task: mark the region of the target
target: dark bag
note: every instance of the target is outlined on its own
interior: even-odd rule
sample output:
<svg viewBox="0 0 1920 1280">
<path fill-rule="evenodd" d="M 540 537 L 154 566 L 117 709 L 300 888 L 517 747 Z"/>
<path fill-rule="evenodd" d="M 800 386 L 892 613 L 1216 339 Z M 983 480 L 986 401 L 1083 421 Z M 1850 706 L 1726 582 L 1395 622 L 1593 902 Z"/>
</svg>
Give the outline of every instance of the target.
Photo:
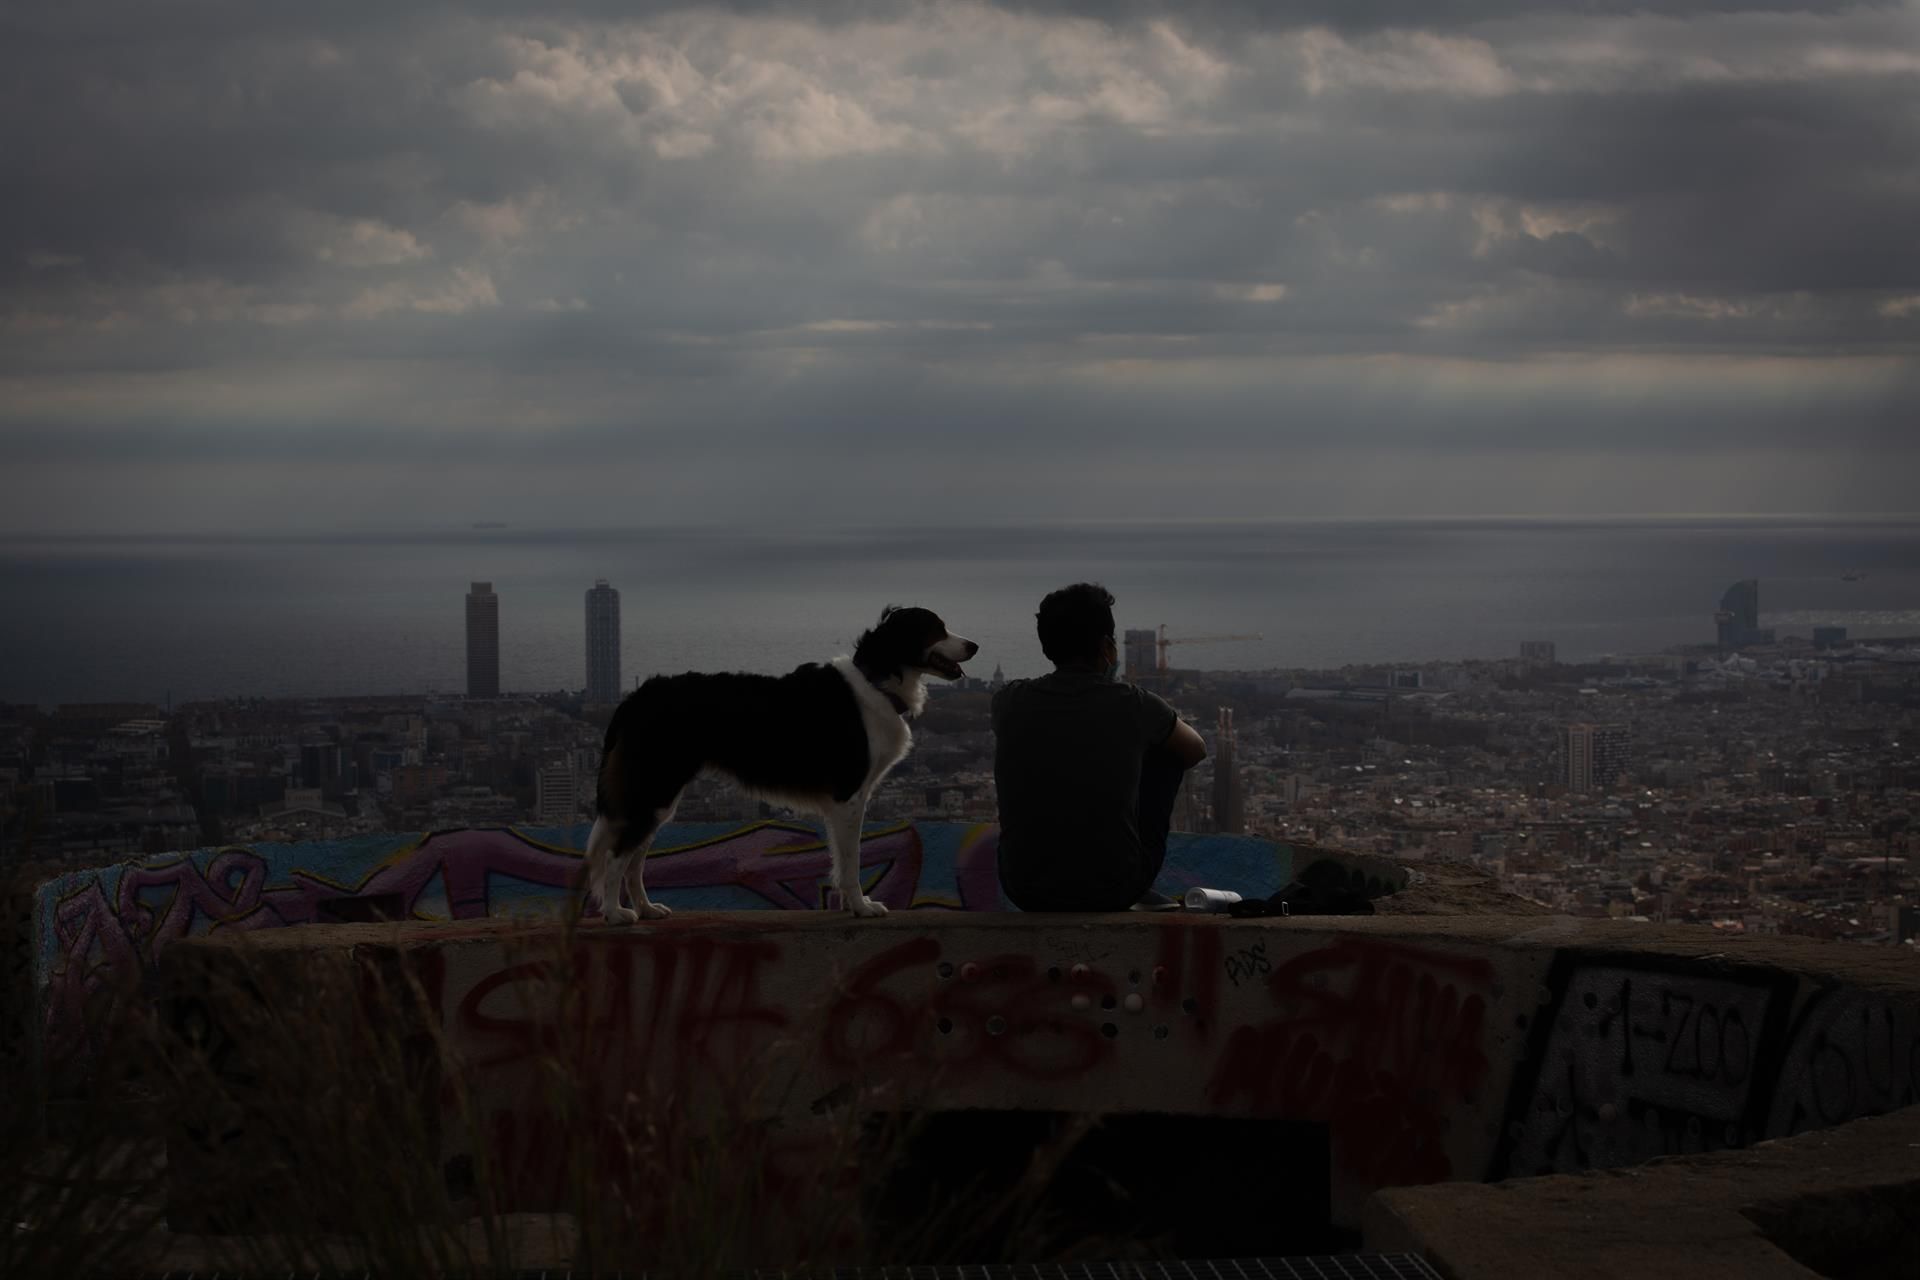
<svg viewBox="0 0 1920 1280">
<path fill-rule="evenodd" d="M 1228 914 L 1237 917 L 1296 916 L 1301 915 L 1370 915 L 1376 913 L 1364 876 L 1349 871 L 1331 859 L 1322 859 L 1305 869 L 1300 876 L 1267 899 L 1229 904 Z"/>
</svg>

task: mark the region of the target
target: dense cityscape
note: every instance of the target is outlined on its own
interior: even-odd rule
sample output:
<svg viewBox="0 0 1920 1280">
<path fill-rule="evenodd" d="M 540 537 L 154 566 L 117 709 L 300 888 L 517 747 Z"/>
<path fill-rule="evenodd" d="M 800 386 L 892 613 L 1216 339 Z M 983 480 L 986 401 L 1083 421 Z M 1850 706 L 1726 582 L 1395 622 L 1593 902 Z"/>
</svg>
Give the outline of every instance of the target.
<svg viewBox="0 0 1920 1280">
<path fill-rule="evenodd" d="M 1210 756 L 1188 779 L 1175 827 L 1382 853 L 1411 865 L 1468 862 L 1510 890 L 1566 914 L 1706 923 L 1720 929 L 1909 945 L 1920 932 L 1920 891 L 1911 862 L 1911 809 L 1920 785 L 1920 639 L 1851 640 L 1840 627 L 1780 638 L 1759 625 L 1759 583 L 1741 581 L 1720 600 L 1713 643 L 1577 663 L 1559 662 L 1552 641 L 1527 641 L 1512 658 L 1329 670 L 1199 671 L 1169 666 L 1164 631 L 1127 630 L 1125 677 L 1164 694 L 1207 738 Z M 619 593 L 602 580 L 585 595 L 585 687 L 543 694 L 502 693 L 499 678 L 500 600 L 485 582 L 467 595 L 467 694 L 0 708 L 0 811 L 8 860 L 77 866 L 223 843 L 334 838 L 388 831 L 512 825 L 563 827 L 590 817 L 601 733 L 621 691 Z M 990 697 L 1004 679 L 998 670 L 934 688 L 910 755 L 871 804 L 872 821 L 995 819 Z M 683 797 L 679 819 L 728 821 L 787 816 L 719 780 L 700 780 Z"/>
</svg>

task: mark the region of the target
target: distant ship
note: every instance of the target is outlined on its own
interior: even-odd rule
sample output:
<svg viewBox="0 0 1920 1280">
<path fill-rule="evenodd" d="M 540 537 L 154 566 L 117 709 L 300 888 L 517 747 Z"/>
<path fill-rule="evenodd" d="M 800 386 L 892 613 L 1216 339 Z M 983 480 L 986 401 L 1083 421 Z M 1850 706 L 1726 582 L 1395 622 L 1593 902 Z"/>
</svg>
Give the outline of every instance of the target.
<svg viewBox="0 0 1920 1280">
<path fill-rule="evenodd" d="M 1864 571 L 1856 570 L 1852 570 L 1846 572 L 1841 575 L 1841 580 L 1848 582 L 1856 582 L 1864 580 L 1867 576 Z"/>
</svg>

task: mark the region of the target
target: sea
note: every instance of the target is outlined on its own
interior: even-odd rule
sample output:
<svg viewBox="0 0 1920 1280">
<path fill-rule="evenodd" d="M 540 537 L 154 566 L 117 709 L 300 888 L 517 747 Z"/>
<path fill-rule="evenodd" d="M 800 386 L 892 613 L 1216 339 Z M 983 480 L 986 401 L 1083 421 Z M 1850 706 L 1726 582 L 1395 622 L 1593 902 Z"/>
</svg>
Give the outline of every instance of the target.
<svg viewBox="0 0 1920 1280">
<path fill-rule="evenodd" d="M 1047 669 L 1033 627 L 1040 596 L 1074 580 L 1102 581 L 1115 595 L 1120 628 L 1166 628 L 1173 665 L 1221 671 L 1515 657 L 1522 640 L 1553 640 L 1563 661 L 1711 642 L 1719 596 L 1736 579 L 1759 579 L 1762 623 L 1790 635 L 1837 623 L 1858 637 L 1920 635 L 1920 518 L 1685 518 L 1600 520 L 1488 519 L 800 529 L 647 528 L 579 531 L 484 527 L 288 536 L 12 537 L 0 539 L 0 701 L 45 704 L 453 692 L 464 690 L 464 597 L 473 581 L 490 581 L 499 598 L 502 689 L 527 693 L 581 688 L 585 682 L 584 593 L 602 578 L 621 592 L 623 681 L 686 670 L 782 671 L 844 651 L 887 603 L 929 606 L 982 647 L 969 672 L 1024 677 Z"/>
</svg>

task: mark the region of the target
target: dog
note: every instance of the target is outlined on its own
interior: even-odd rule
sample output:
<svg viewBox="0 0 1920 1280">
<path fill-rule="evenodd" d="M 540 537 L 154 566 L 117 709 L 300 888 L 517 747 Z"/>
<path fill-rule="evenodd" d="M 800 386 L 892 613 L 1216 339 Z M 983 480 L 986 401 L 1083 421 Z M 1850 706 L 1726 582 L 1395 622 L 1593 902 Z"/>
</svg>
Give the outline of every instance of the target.
<svg viewBox="0 0 1920 1280">
<path fill-rule="evenodd" d="M 960 665 L 979 652 L 976 642 L 951 634 L 940 617 L 924 608 L 887 606 L 875 627 L 861 634 L 852 655 L 803 666 L 781 677 L 739 673 L 691 673 L 650 678 L 621 702 L 607 728 L 598 780 L 595 820 L 587 840 L 586 867 L 590 890 L 609 925 L 664 918 L 671 909 L 647 898 L 643 870 L 650 843 L 672 815 L 685 785 L 705 770 L 728 775 L 753 795 L 820 816 L 827 829 L 834 885 L 846 910 L 859 918 L 885 915 L 885 906 L 865 896 L 859 877 L 859 851 L 867 803 L 880 782 L 911 748 L 909 720 L 925 706 L 927 676 L 956 681 L 964 674 Z M 633 901 L 630 907 L 620 901 L 623 886 Z"/>
</svg>

